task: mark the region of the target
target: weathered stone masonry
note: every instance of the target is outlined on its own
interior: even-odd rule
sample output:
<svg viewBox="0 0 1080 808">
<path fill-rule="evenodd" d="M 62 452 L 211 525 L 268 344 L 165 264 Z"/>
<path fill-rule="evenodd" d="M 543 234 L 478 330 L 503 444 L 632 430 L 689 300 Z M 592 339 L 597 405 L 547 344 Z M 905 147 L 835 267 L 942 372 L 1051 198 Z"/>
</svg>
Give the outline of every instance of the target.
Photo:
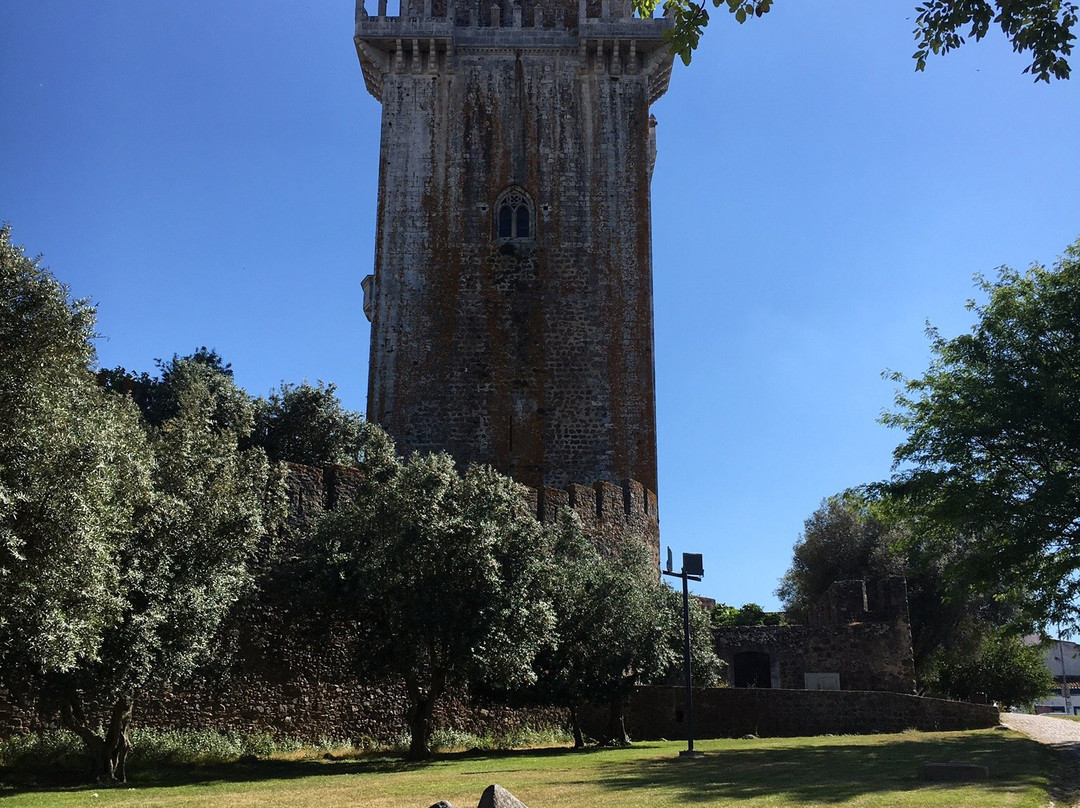
<svg viewBox="0 0 1080 808">
<path fill-rule="evenodd" d="M 763 737 L 790 737 L 824 735 L 894 733 L 915 729 L 922 731 L 954 731 L 995 727 L 1000 722 L 997 707 L 896 693 L 853 690 L 836 691 L 780 690 L 749 688 L 719 688 L 694 690 L 694 730 L 697 738 L 738 737 L 751 733 Z M 633 692 L 626 715 L 626 728 L 633 738 L 640 740 L 686 739 L 687 733 L 685 690 L 672 687 L 640 687 Z M 603 727 L 604 713 L 589 714 L 590 727 Z"/>
<path fill-rule="evenodd" d="M 726 661 L 729 684 L 739 686 L 751 683 L 757 688 L 802 689 L 815 687 L 814 679 L 829 678 L 832 687 L 842 690 L 882 691 L 906 694 L 915 693 L 915 676 L 905 582 L 903 578 L 895 577 L 868 582 L 860 580 L 836 582 L 818 607 L 809 615 L 806 625 L 726 627 L 714 631 L 718 654 Z M 754 676 L 758 664 L 762 670 Z"/>
<path fill-rule="evenodd" d="M 649 188 L 655 148 L 648 106 L 666 90 L 672 58 L 662 38 L 667 21 L 633 19 L 628 0 L 468 2 L 464 0 L 404 0 L 400 16 L 387 16 L 385 0 L 371 16 L 359 0 L 355 41 L 367 87 L 383 108 L 375 272 L 364 284 L 372 326 L 368 418 L 388 429 L 404 451 L 447 450 L 460 464 L 488 463 L 535 489 L 638 479 L 648 493 L 657 491 Z M 502 227 L 500 200 L 509 192 L 522 203 Z"/>
<path fill-rule="evenodd" d="M 322 513 L 355 500 L 363 477 L 359 469 L 336 466 L 321 468 L 290 464 L 288 471 L 288 529 L 275 552 L 275 560 L 262 559 L 259 565 L 265 584 L 259 601 L 238 610 L 224 630 L 235 641 L 235 659 L 186 681 L 140 695 L 136 702 L 136 724 L 146 726 L 272 732 L 312 740 L 328 737 L 388 743 L 408 731 L 403 718 L 407 701 L 403 688 L 392 682 L 363 681 L 352 674 L 354 655 L 363 651 L 349 631 L 297 623 L 288 601 L 294 589 L 274 586 L 277 575 L 288 574 L 289 559 L 302 558 L 315 521 Z M 544 521 L 553 519 L 559 506 L 571 506 L 600 545 L 631 539 L 644 541 L 654 554 L 658 551 L 658 528 L 655 499 L 636 482 L 618 486 L 607 483 L 530 493 L 535 508 Z M 523 726 L 548 727 L 563 719 L 559 710 L 512 710 L 496 704 L 474 704 L 452 694 L 442 702 L 434 724 L 477 734 L 504 734 Z M 37 700 L 19 691 L 18 683 L 0 683 L 0 737 L 57 725 L 56 715 L 39 715 Z"/>
</svg>

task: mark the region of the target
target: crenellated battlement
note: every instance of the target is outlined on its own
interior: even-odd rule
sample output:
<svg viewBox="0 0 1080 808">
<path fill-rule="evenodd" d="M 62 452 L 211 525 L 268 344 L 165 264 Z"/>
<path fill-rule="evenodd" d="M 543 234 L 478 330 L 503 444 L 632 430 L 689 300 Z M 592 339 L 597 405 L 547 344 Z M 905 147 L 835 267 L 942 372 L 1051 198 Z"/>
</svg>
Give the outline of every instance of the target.
<svg viewBox="0 0 1080 808">
<path fill-rule="evenodd" d="M 591 487 L 573 483 L 564 489 L 544 488 L 538 492 L 530 489 L 538 518 L 545 523 L 553 522 L 561 508 L 569 508 L 577 514 L 588 532 L 601 547 L 614 548 L 622 541 L 633 538 L 642 542 L 647 547 L 655 567 L 659 570 L 659 524 L 657 495 L 635 480 L 626 480 L 620 485 L 596 481 Z"/>
<path fill-rule="evenodd" d="M 458 53 L 533 50 L 561 50 L 577 58 L 582 74 L 641 75 L 649 79 L 650 104 L 666 92 L 673 61 L 663 33 L 672 24 L 668 18 L 636 18 L 630 0 L 557 0 L 401 0 L 397 15 L 389 13 L 387 0 L 371 0 L 376 6 L 370 14 L 364 0 L 357 0 L 354 38 L 368 91 L 381 102 L 384 78 L 388 74 L 425 76 L 454 73 Z"/>
<path fill-rule="evenodd" d="M 636 539 L 646 546 L 655 565 L 659 570 L 659 525 L 657 495 L 636 481 L 628 480 L 619 485 L 599 481 L 590 486 L 572 484 L 563 489 L 548 488 L 527 490 L 533 513 L 545 524 L 554 522 L 561 508 L 569 508 L 577 514 L 589 535 L 602 547 L 613 548 L 623 540 Z M 288 463 L 287 487 L 290 525 L 302 531 L 310 528 L 319 515 L 355 499 L 363 481 L 363 472 L 357 468 L 340 466 L 315 467 Z"/>
<path fill-rule="evenodd" d="M 662 31 L 671 25 L 666 17 L 642 18 L 636 16 L 630 0 L 579 0 L 575 3 L 558 0 L 401 0 L 397 14 L 389 13 L 387 0 L 370 0 L 376 6 L 374 15 L 368 11 L 366 0 L 356 0 L 356 38 L 378 37 L 381 33 L 405 31 L 411 36 L 421 31 L 448 30 L 457 28 L 550 31 L 568 30 L 588 35 L 646 37 L 662 36 Z"/>
</svg>

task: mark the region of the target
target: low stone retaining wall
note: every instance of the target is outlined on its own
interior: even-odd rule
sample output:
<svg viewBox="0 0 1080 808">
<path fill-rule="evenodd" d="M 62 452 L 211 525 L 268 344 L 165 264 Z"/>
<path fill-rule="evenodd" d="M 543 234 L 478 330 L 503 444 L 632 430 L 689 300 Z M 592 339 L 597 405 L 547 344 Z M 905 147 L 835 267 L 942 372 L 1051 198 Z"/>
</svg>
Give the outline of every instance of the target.
<svg viewBox="0 0 1080 808">
<path fill-rule="evenodd" d="M 764 737 L 789 737 L 834 734 L 870 734 L 899 732 L 909 729 L 928 731 L 951 731 L 994 727 L 1000 722 L 996 707 L 885 692 L 792 690 L 743 688 L 694 689 L 694 733 L 696 738 L 737 737 L 750 733 Z M 674 687 L 643 687 L 635 690 L 626 717 L 626 729 L 634 740 L 686 739 L 685 689 Z M 601 734 L 606 713 L 597 712 L 588 722 L 593 735 Z"/>
<path fill-rule="evenodd" d="M 265 733 L 310 742 L 329 740 L 389 746 L 409 736 L 405 715 L 407 701 L 403 687 L 394 683 L 374 684 L 353 680 L 331 683 L 276 683 L 257 678 L 235 681 L 216 687 L 207 682 L 139 694 L 134 705 L 134 726 L 186 730 L 208 729 L 245 734 Z M 481 704 L 451 693 L 441 699 L 434 718 L 434 728 L 500 738 L 528 729 L 543 730 L 567 725 L 566 711 L 554 709 L 514 709 L 494 704 Z M 37 701 L 0 688 L 0 738 L 59 727 L 59 715 L 54 711 L 39 712 Z M 107 718 L 107 709 L 88 705 L 101 719 Z"/>
</svg>

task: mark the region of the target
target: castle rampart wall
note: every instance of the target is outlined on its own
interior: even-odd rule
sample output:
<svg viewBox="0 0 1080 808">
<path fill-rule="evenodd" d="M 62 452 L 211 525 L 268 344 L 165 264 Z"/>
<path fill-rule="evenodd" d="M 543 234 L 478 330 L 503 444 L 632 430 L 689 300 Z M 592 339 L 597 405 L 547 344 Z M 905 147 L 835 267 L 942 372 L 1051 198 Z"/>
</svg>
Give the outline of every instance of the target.
<svg viewBox="0 0 1080 808">
<path fill-rule="evenodd" d="M 602 547 L 613 548 L 623 541 L 638 541 L 646 547 L 655 566 L 659 571 L 659 524 L 657 495 L 636 481 L 629 480 L 620 485 L 600 481 L 588 486 L 574 483 L 562 489 L 552 488 L 535 489 L 526 487 L 528 500 L 538 519 L 545 523 L 554 522 L 560 508 L 571 508 L 580 519 L 586 532 Z M 319 468 L 289 463 L 288 494 L 291 528 L 302 533 L 311 527 L 318 515 L 354 498 L 362 480 L 362 472 L 355 468 L 339 466 Z"/>
<path fill-rule="evenodd" d="M 265 585 L 258 601 L 241 605 L 223 628 L 223 635 L 232 638 L 233 659 L 221 660 L 191 679 L 138 695 L 135 716 L 136 725 L 189 729 L 211 728 L 242 732 L 272 732 L 315 741 L 325 737 L 391 743 L 409 731 L 404 719 L 407 700 L 402 686 L 392 681 L 371 681 L 355 676 L 351 661 L 361 650 L 353 633 L 311 623 L 296 613 L 288 599 L 293 587 Z M 603 546 L 630 539 L 644 542 L 658 565 L 658 526 L 655 495 L 631 481 L 625 485 L 572 486 L 569 490 L 528 491 L 537 518 L 553 520 L 559 506 L 573 507 L 589 533 Z M 276 550 L 276 561 L 259 560 L 265 582 L 292 575 L 291 564 L 304 556 L 304 546 L 319 515 L 355 499 L 364 477 L 360 469 L 332 465 L 324 468 L 287 464 L 288 528 Z M 563 722 L 562 711 L 546 709 L 523 710 L 473 702 L 452 693 L 439 708 L 434 725 L 479 734 L 503 735 L 524 726 L 542 727 Z M 59 725 L 55 714 L 40 714 L 36 697 L 19 691 L 16 683 L 0 683 L 0 737 Z"/>
<path fill-rule="evenodd" d="M 750 688 L 694 689 L 694 734 L 698 738 L 739 737 L 750 733 L 762 737 L 796 737 L 822 735 L 849 735 L 903 732 L 907 730 L 950 731 L 991 728 L 1000 723 L 997 707 L 896 693 L 864 691 L 777 690 Z M 641 687 L 634 690 L 625 717 L 625 727 L 634 740 L 683 739 L 687 737 L 685 689 L 675 687 Z M 601 710 L 586 717 L 592 735 L 602 735 L 608 715 Z"/>
<path fill-rule="evenodd" d="M 868 581 L 836 581 L 818 605 L 811 610 L 805 625 L 758 626 L 730 626 L 714 629 L 714 638 L 718 654 L 727 664 L 728 683 L 740 685 L 746 678 L 739 669 L 750 662 L 745 655 L 756 655 L 759 665 L 769 664 L 767 680 L 764 668 L 752 674 L 757 688 L 801 689 L 825 686 L 822 680 L 828 680 L 828 686 L 844 690 L 884 691 L 907 694 L 915 693 L 915 674 L 905 580 L 901 576 Z"/>
</svg>

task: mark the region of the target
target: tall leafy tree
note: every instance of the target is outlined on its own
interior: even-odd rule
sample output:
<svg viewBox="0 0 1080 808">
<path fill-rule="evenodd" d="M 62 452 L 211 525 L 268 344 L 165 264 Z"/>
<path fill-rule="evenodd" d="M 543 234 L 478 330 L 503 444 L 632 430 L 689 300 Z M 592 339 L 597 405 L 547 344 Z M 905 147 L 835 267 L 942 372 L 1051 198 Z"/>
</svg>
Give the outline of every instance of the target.
<svg viewBox="0 0 1080 808">
<path fill-rule="evenodd" d="M 529 508 L 522 487 L 488 467 L 473 467 L 461 476 L 448 455 L 415 455 L 403 462 L 386 452 L 386 439 L 371 451 L 364 450 L 365 468 L 374 479 L 350 507 L 329 513 L 317 529 L 318 567 L 330 578 L 320 592 L 340 619 L 356 620 L 364 651 L 357 663 L 363 671 L 396 675 L 404 684 L 409 698 L 410 759 L 429 758 L 433 710 L 448 688 L 478 683 L 507 688 L 529 682 L 534 675 L 531 662 L 540 648 L 551 641 L 553 617 L 545 583 L 550 555 L 544 532 Z"/>
<path fill-rule="evenodd" d="M 1072 0 L 925 0 L 916 7 L 916 26 L 914 33 L 917 49 L 914 55 L 916 70 L 923 71 L 930 54 L 944 54 L 961 46 L 969 39 L 979 41 L 994 28 L 1000 29 L 1016 52 L 1030 55 L 1031 61 L 1024 71 L 1039 81 L 1049 82 L 1051 78 L 1066 79 L 1071 75 L 1068 60 L 1072 52 L 1078 7 Z M 691 0 L 634 0 L 635 7 L 644 15 L 651 16 L 659 5 L 675 22 L 669 36 L 675 52 L 688 64 L 710 17 L 708 5 L 727 11 L 739 24 L 766 14 L 772 9 L 774 0 Z"/>
<path fill-rule="evenodd" d="M 838 580 L 872 580 L 890 576 L 903 576 L 907 583 L 914 660 L 918 682 L 924 687 L 933 681 L 940 654 L 950 648 L 960 649 L 962 638 L 972 633 L 970 623 L 978 618 L 978 606 L 972 598 L 949 598 L 939 562 L 912 535 L 910 520 L 894 502 L 855 490 L 849 490 L 827 499 L 805 522 L 803 534 L 794 546 L 791 566 L 781 579 L 777 594 L 793 622 L 800 623 Z"/>
<path fill-rule="evenodd" d="M 1024 274 L 1002 267 L 996 280 L 979 282 L 987 302 L 968 304 L 978 319 L 971 332 L 948 340 L 931 328 L 929 332 L 935 359 L 923 376 L 912 379 L 893 375 L 902 386 L 896 400 L 897 410 L 884 416 L 884 422 L 908 433 L 894 454 L 897 469 L 890 491 L 904 498 L 925 523 L 924 531 L 948 560 L 947 572 L 955 586 L 975 591 L 992 591 L 1026 608 L 1034 619 L 1074 619 L 1076 596 L 1080 590 L 1080 324 L 1080 245 L 1077 241 L 1052 268 L 1035 265 Z"/>
<path fill-rule="evenodd" d="M 210 657 L 221 621 L 252 581 L 250 559 L 281 504 L 264 451 L 248 446 L 254 420 L 252 403 L 220 365 L 193 356 L 161 364 L 161 377 L 152 381 L 147 395 L 149 419 L 144 421 L 145 439 L 152 456 L 151 495 L 136 519 L 128 541 L 114 550 L 118 574 L 114 587 L 123 605 L 103 634 L 96 658 L 50 678 L 64 724 L 82 738 L 102 774 L 124 780 L 128 737 L 137 693 L 148 686 L 182 678 Z M 99 733 L 84 701 L 89 696 L 111 705 L 103 733 Z"/>
<path fill-rule="evenodd" d="M 601 548 L 584 530 L 575 512 L 562 508 L 553 524 L 544 527 L 549 534 L 551 561 L 545 584 L 554 610 L 554 641 L 541 647 L 533 663 L 536 678 L 526 686 L 489 694 L 516 704 L 555 706 L 568 710 L 576 748 L 587 744 L 582 724 L 585 708 L 607 708 L 607 718 L 603 726 L 594 727 L 608 744 L 629 743 L 623 720 L 625 708 L 636 685 L 681 680 L 683 657 L 682 597 L 658 580 L 657 570 L 643 545 L 633 540 Z M 716 656 L 706 613 L 695 600 L 691 602 L 691 632 L 696 684 L 700 686 L 714 684 L 721 663 Z"/>
<path fill-rule="evenodd" d="M 585 705 L 606 705 L 609 711 L 605 733 L 607 742 L 622 744 L 629 742 L 622 718 L 634 686 L 660 681 L 682 667 L 683 655 L 682 597 L 660 581 L 643 545 L 632 540 L 602 551 L 584 532 L 571 511 L 563 511 L 555 527 L 552 580 L 557 642 L 541 651 L 536 660 L 537 679 L 533 699 L 569 709 L 577 747 L 585 744 L 578 716 Z M 694 657 L 699 685 L 712 682 L 719 664 L 713 649 L 707 618 L 696 602 L 692 603 Z"/>
<path fill-rule="evenodd" d="M 970 592 L 954 588 L 946 572 L 948 559 L 939 554 L 949 550 L 921 535 L 927 526 L 893 499 L 850 490 L 829 499 L 805 522 L 804 534 L 794 549 L 792 566 L 782 579 L 777 593 L 797 622 L 818 602 L 836 580 L 872 579 L 893 575 L 904 575 L 908 585 L 909 612 L 916 677 L 921 691 L 965 699 L 978 692 L 1007 704 L 1021 704 L 1016 693 L 1041 691 L 1044 679 L 1028 665 L 1031 653 L 1019 640 L 1021 634 L 1016 611 L 987 591 Z M 1001 671 L 1009 658 L 1015 666 L 1008 680 L 996 674 L 981 676 L 979 686 L 963 685 L 964 677 L 957 671 Z"/>
<path fill-rule="evenodd" d="M 360 415 L 344 408 L 336 393 L 336 385 L 320 382 L 314 387 L 305 381 L 297 385 L 282 383 L 279 389 L 271 391 L 267 399 L 256 401 L 256 440 L 264 447 L 271 458 L 310 465 L 355 465 L 365 444 L 364 422 Z"/>
<path fill-rule="evenodd" d="M 184 675 L 207 656 L 221 618 L 249 581 L 247 557 L 262 534 L 271 500 L 270 471 L 263 451 L 247 447 L 253 426 L 252 405 L 215 353 L 202 349 L 190 358 L 162 363 L 160 378 L 139 377 L 124 387 L 120 373 L 94 375 L 94 308 L 86 301 L 72 300 L 66 288 L 10 241 L 10 229 L 0 228 L 0 603 L 0 676 L 9 683 L 33 684 L 60 708 L 63 723 L 83 738 L 96 775 L 123 779 L 135 693 L 147 685 Z M 87 707 L 88 700 L 107 703 L 103 732 Z"/>
<path fill-rule="evenodd" d="M 819 508 L 805 520 L 802 535 L 794 546 L 791 566 L 782 578 L 776 593 L 793 619 L 800 622 L 837 581 L 880 578 L 908 574 L 907 564 L 898 544 L 908 537 L 903 521 L 887 518 L 880 502 L 875 502 L 856 491 L 850 490 L 825 500 Z"/>
<path fill-rule="evenodd" d="M 0 227 L 0 604 L 0 675 L 9 680 L 72 670 L 97 659 L 103 635 L 125 607 L 118 553 L 132 538 L 136 518 L 149 500 L 150 461 L 147 443 L 131 403 L 105 394 L 93 378 L 95 311 L 87 300 L 75 300 L 39 261 L 11 242 L 11 230 Z"/>
<path fill-rule="evenodd" d="M 1026 643 L 1015 633 L 991 630 L 980 636 L 970 652 L 954 654 L 943 660 L 937 672 L 939 689 L 943 692 L 960 699 L 970 699 L 981 696 L 1004 707 L 1030 708 L 1033 703 L 1049 695 L 1055 683 L 1054 676 L 1046 664 L 1044 645 Z"/>
</svg>

